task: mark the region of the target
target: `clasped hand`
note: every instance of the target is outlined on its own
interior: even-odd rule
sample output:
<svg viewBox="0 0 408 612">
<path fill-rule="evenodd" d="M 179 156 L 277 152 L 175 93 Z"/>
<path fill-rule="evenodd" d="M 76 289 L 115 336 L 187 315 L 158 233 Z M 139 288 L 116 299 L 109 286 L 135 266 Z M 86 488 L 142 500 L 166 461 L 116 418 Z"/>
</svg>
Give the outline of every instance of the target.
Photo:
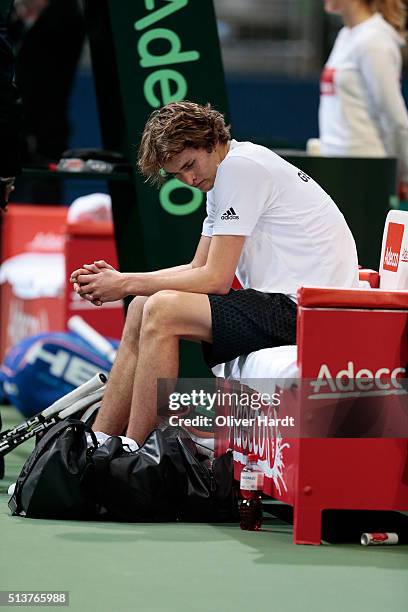
<svg viewBox="0 0 408 612">
<path fill-rule="evenodd" d="M 123 287 L 123 274 L 114 269 L 112 266 L 103 260 L 99 260 L 91 264 L 86 264 L 81 268 L 76 270 L 71 274 L 70 281 L 73 285 L 74 291 L 84 299 L 97 306 L 101 306 L 103 303 L 115 301 L 125 297 L 125 293 Z"/>
</svg>

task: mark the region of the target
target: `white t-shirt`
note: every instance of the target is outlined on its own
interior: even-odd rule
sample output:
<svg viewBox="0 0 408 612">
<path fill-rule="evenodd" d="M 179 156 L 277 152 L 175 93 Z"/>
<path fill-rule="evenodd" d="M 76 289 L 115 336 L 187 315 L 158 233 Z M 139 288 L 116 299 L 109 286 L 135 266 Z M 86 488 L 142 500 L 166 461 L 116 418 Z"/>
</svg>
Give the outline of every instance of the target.
<svg viewBox="0 0 408 612">
<path fill-rule="evenodd" d="M 202 234 L 206 236 L 225 235 L 247 235 L 236 272 L 237 277 L 243 287 L 270 293 L 281 293 L 295 297 L 299 287 L 305 285 L 344 287 L 358 286 L 358 268 L 355 242 L 343 216 L 328 194 L 311 178 L 267 148 L 248 142 L 239 142 L 232 140 L 229 152 L 218 168 L 213 189 L 207 193 L 207 217 L 204 221 Z"/>
<path fill-rule="evenodd" d="M 344 27 L 340 30 L 329 58 L 322 73 L 321 80 L 321 92 L 319 112 L 319 126 L 322 154 L 329 156 L 370 157 L 398 157 L 400 164 L 401 179 L 408 180 L 408 117 L 400 86 L 402 60 L 400 51 L 404 41 L 397 31 L 377 13 L 368 19 L 352 28 Z"/>
</svg>

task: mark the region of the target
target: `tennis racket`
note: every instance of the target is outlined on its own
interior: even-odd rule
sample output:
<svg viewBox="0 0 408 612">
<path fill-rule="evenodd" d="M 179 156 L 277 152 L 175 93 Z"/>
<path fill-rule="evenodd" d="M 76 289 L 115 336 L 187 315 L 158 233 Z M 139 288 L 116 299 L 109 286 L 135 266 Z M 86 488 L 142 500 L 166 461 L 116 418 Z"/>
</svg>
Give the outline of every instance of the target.
<svg viewBox="0 0 408 612">
<path fill-rule="evenodd" d="M 83 384 L 55 402 L 50 406 L 37 415 L 25 421 L 16 427 L 0 433 L 0 457 L 5 455 L 17 446 L 34 436 L 39 432 L 50 427 L 58 421 L 88 407 L 102 398 L 107 378 L 104 373 L 99 373 Z"/>
<path fill-rule="evenodd" d="M 88 324 L 82 317 L 75 315 L 70 318 L 67 323 L 68 330 L 75 332 L 78 335 L 103 356 L 111 363 L 113 363 L 116 357 L 117 352 L 107 339 Z"/>
</svg>

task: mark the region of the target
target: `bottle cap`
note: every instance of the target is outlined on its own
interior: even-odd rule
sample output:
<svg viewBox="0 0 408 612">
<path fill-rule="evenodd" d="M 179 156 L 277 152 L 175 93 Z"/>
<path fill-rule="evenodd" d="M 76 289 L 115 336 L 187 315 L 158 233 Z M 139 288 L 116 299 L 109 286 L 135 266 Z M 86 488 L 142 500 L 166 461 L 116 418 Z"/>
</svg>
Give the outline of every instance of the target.
<svg viewBox="0 0 408 612">
<path fill-rule="evenodd" d="M 253 453 L 249 453 L 247 457 L 248 462 L 253 462 L 258 461 L 259 458 L 257 454 Z"/>
</svg>

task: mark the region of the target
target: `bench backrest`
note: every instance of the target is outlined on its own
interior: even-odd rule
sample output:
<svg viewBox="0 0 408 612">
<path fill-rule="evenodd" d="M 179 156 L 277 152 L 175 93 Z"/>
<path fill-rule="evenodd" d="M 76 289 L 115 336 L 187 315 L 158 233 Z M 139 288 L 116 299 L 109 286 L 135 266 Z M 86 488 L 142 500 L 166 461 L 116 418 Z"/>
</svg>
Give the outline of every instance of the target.
<svg viewBox="0 0 408 612">
<path fill-rule="evenodd" d="M 380 289 L 393 289 L 408 290 L 408 212 L 400 210 L 393 210 L 388 213 L 386 220 L 383 237 L 379 270 L 380 278 Z"/>
</svg>

